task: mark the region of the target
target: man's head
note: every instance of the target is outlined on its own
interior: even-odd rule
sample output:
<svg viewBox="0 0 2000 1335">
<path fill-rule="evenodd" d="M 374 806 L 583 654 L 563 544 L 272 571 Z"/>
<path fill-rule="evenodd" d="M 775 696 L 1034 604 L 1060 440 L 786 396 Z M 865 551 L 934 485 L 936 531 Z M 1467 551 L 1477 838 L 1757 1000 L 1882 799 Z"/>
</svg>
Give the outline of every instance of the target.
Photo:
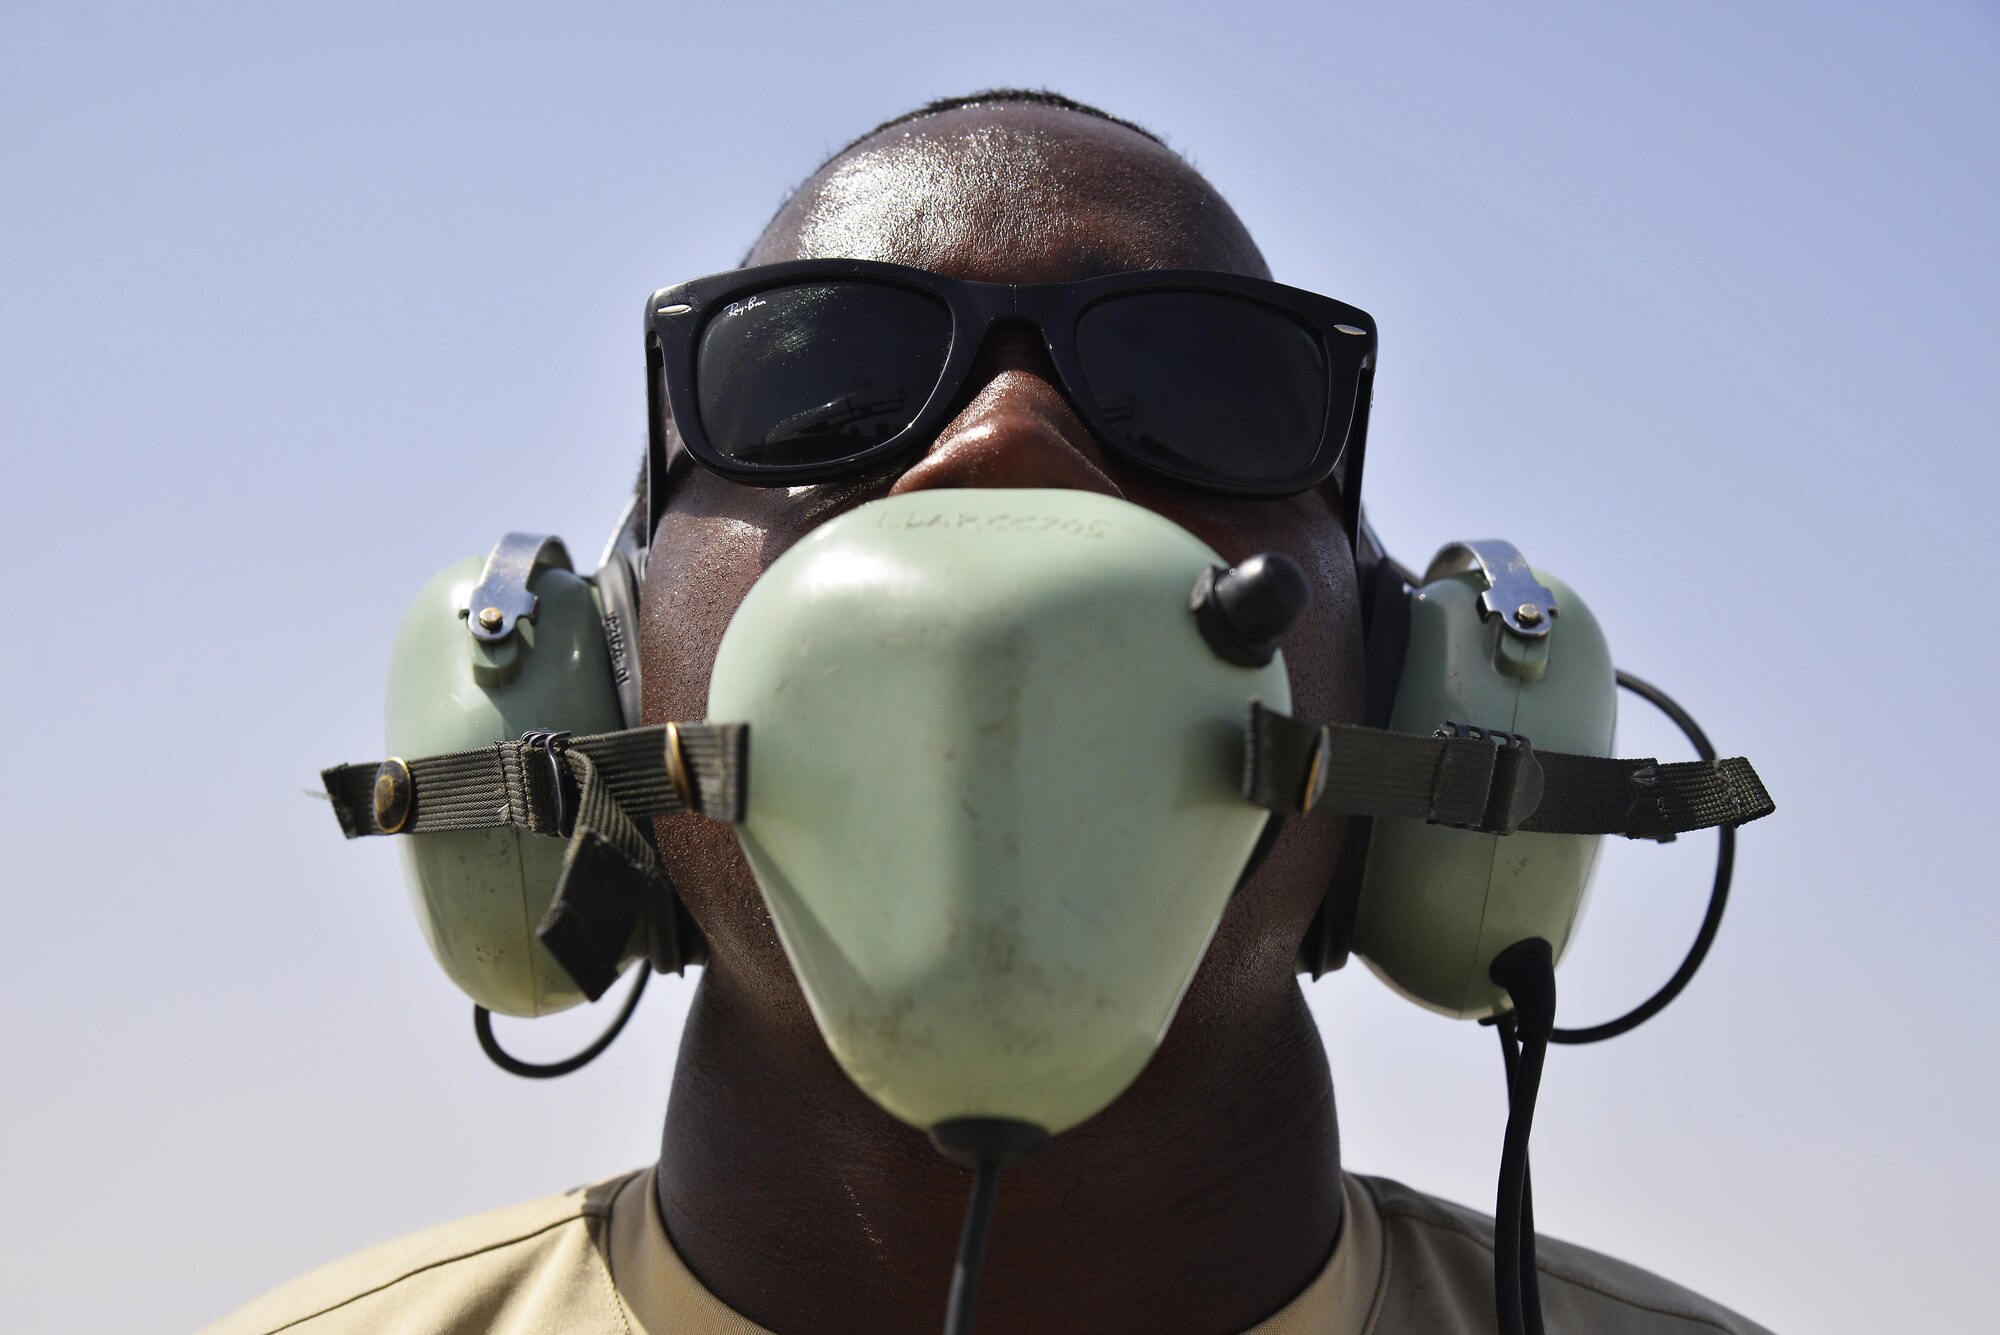
<svg viewBox="0 0 2000 1335">
<path fill-rule="evenodd" d="M 1139 127 L 1053 95 L 1004 92 L 942 101 L 886 123 L 837 152 L 783 204 L 747 257 L 748 264 L 832 257 L 888 260 L 965 278 L 1032 283 L 1138 269 L 1207 268 L 1269 278 L 1264 259 L 1229 205 L 1177 154 Z"/>
<path fill-rule="evenodd" d="M 703 717 L 714 652 L 734 610 L 758 575 L 813 526 L 882 493 L 949 487 L 1073 487 L 1103 491 L 1155 510 L 1192 531 L 1231 561 L 1272 548 L 1296 558 L 1314 582 L 1315 609 L 1285 645 L 1296 708 L 1303 717 L 1357 719 L 1361 700 L 1359 618 L 1349 546 L 1330 487 L 1281 500 L 1231 500 L 1183 489 L 1128 467 L 1099 448 L 1060 389 L 1046 353 L 1030 330 L 999 326 L 989 337 L 953 417 L 928 448 L 858 480 L 818 487 L 761 490 L 693 470 L 677 483 L 650 554 L 642 640 L 647 719 Z M 886 260 L 966 279 L 1010 283 L 1056 282 L 1136 269 L 1192 268 L 1268 277 L 1264 261 L 1232 209 L 1183 160 L 1138 128 L 1046 95 L 992 94 L 932 106 L 867 134 L 826 163 L 786 202 L 750 251 L 750 263 L 833 257 Z M 1331 874 L 1340 834 L 1337 822 L 1295 822 L 1230 910 L 1184 1005 L 1176 1033 L 1239 1014 L 1289 980 L 1297 944 Z M 699 822 L 663 820 L 658 829 L 669 872 L 708 939 L 714 967 L 775 1024 L 811 1024 L 749 871 L 729 831 Z"/>
</svg>

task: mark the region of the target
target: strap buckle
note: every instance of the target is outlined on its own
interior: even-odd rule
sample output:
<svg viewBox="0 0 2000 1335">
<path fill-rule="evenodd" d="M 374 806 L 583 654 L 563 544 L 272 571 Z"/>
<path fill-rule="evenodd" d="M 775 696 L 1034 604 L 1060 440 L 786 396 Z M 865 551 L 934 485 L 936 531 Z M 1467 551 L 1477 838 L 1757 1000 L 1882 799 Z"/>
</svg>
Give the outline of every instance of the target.
<svg viewBox="0 0 2000 1335">
<path fill-rule="evenodd" d="M 1428 822 L 1489 834 L 1510 835 L 1539 808 L 1545 789 L 1545 775 L 1528 735 L 1447 720 L 1434 735 L 1440 738 L 1492 742 L 1497 746 L 1483 814 L 1475 824 L 1440 821 L 1434 804 Z"/>
<path fill-rule="evenodd" d="M 1442 738 L 1482 740 L 1491 740 L 1502 746 L 1513 746 L 1532 750 L 1531 739 L 1524 734 L 1515 733 L 1447 720 L 1433 735 Z"/>
<path fill-rule="evenodd" d="M 565 786 L 566 775 L 561 758 L 572 735 L 569 731 L 541 730 L 528 730 L 522 734 L 519 740 L 525 760 L 528 753 L 540 748 L 548 764 L 549 784 L 554 804 L 552 833 L 559 837 L 567 838 L 570 830 L 567 818 Z"/>
</svg>

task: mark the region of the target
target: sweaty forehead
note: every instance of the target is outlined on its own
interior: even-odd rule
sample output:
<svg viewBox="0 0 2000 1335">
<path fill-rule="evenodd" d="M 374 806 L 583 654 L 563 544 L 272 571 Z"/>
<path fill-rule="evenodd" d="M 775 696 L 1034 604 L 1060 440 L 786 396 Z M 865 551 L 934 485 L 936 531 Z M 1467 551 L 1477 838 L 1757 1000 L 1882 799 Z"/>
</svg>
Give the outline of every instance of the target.
<svg viewBox="0 0 2000 1335">
<path fill-rule="evenodd" d="M 752 265 L 804 258 L 857 258 L 897 262 L 963 278 L 1016 283 L 1059 281 L 1133 269 L 1201 268 L 1267 277 L 1264 260 L 1231 207 L 1177 155 L 1130 129 L 1081 113 L 1029 104 L 991 103 L 963 107 L 893 127 L 857 145 L 821 169 L 781 209 L 751 252 Z"/>
</svg>

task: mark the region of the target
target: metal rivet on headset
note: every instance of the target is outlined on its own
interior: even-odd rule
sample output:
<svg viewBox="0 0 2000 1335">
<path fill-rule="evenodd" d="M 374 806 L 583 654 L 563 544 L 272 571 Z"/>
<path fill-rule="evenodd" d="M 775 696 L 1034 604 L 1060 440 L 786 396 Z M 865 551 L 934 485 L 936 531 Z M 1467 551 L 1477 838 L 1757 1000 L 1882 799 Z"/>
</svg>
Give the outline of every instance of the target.
<svg viewBox="0 0 2000 1335">
<path fill-rule="evenodd" d="M 497 631 L 504 621 L 504 614 L 500 608 L 493 606 L 487 606 L 478 613 L 479 624 L 488 631 Z"/>
<path fill-rule="evenodd" d="M 409 767 L 402 758 L 391 757 L 378 766 L 373 787 L 373 807 L 376 824 L 383 833 L 401 832 L 409 822 L 413 806 L 414 784 Z"/>
<path fill-rule="evenodd" d="M 1539 605 L 1532 603 L 1521 603 L 1517 609 L 1517 619 L 1524 625 L 1535 625 L 1540 623 L 1543 617 L 1543 611 Z"/>
<path fill-rule="evenodd" d="M 666 725 L 665 757 L 666 769 L 684 810 L 691 811 L 697 810 L 684 751 L 681 733 L 677 725 L 671 722 Z"/>
</svg>

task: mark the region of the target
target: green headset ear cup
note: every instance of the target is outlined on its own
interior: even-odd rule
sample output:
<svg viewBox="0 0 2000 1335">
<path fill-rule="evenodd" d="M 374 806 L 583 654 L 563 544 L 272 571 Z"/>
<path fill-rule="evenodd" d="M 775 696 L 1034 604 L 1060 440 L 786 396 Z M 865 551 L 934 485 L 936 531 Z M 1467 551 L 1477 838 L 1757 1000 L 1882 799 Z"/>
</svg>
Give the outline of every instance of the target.
<svg viewBox="0 0 2000 1335">
<path fill-rule="evenodd" d="M 580 734 L 615 731 L 622 722 L 606 651 L 599 608 L 590 583 L 563 566 L 542 565 L 527 582 L 538 603 L 534 619 L 517 623 L 505 672 L 481 671 L 495 656 L 471 636 L 462 612 L 481 577 L 483 560 L 474 557 L 451 566 L 427 584 L 407 611 L 393 644 L 386 696 L 386 734 L 390 754 L 414 757 L 467 750 L 517 738 L 530 729 L 565 730 Z M 564 841 L 511 828 L 414 834 L 399 839 L 413 902 L 435 958 L 461 990 L 494 1012 L 525 1017 L 551 1013 L 581 1002 L 584 996 L 532 934 L 555 890 L 565 850 Z"/>
<path fill-rule="evenodd" d="M 1498 951 L 1525 937 L 1544 936 L 1560 958 L 1580 913 L 1599 842 L 1595 837 L 1532 834 L 1484 835 L 1407 819 L 1375 820 L 1349 943 L 1395 989 L 1426 1007 L 1468 1019 L 1491 1014 L 1506 998 L 1486 972 Z M 1527 645 L 1546 645 L 1546 665 L 1529 672 L 1506 670 L 1499 664 L 1517 660 L 1524 642 L 1509 638 L 1499 617 L 1480 618 L 1481 581 L 1473 574 L 1454 574 L 1431 582 L 1412 594 L 1407 645 L 1389 728 L 1425 735 L 1452 721 L 1525 735 L 1538 750 L 1609 756 L 1615 722 L 1616 676 L 1604 634 L 1588 607 L 1572 588 L 1537 570 L 1559 609 L 1545 638 Z"/>
</svg>

